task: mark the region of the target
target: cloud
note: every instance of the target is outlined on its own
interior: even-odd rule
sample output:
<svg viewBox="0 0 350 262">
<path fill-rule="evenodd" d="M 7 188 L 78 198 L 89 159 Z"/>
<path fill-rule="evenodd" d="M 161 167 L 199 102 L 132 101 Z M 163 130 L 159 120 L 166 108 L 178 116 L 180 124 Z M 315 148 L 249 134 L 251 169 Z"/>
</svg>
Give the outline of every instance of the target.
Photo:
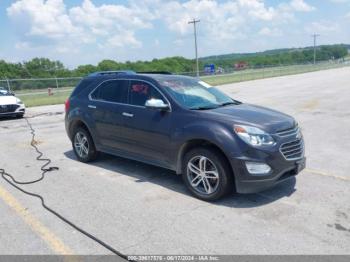
<svg viewBox="0 0 350 262">
<path fill-rule="evenodd" d="M 39 0 L 22 0 L 14 3 L 7 9 L 8 16 L 16 22 L 24 22 L 23 24 L 25 27 L 29 26 L 26 36 L 40 36 L 55 39 L 63 37 L 68 34 L 75 32 L 79 29 L 72 25 L 72 23 L 66 12 L 65 4 L 60 0 L 49 0 L 46 2 Z"/>
<path fill-rule="evenodd" d="M 181 39 L 177 39 L 173 41 L 173 43 L 175 46 L 182 47 L 184 45 L 184 41 Z"/>
<path fill-rule="evenodd" d="M 259 23 L 268 23 L 276 25 L 280 25 L 293 19 L 293 11 L 288 2 L 285 2 L 285 6 L 278 7 L 267 6 L 262 0 L 241 0 L 224 2 L 204 0 L 191 0 L 186 2 L 170 1 L 163 4 L 157 5 L 158 12 L 157 17 L 164 21 L 168 28 L 170 30 L 181 35 L 189 35 L 194 29 L 187 23 L 194 18 L 202 18 L 199 27 L 199 34 L 206 38 L 211 40 L 211 43 L 216 43 L 220 44 L 224 41 L 240 39 L 244 39 L 252 33 L 253 28 Z M 284 8 L 288 5 L 289 8 Z"/>
<path fill-rule="evenodd" d="M 321 21 L 312 22 L 311 24 L 310 24 L 306 26 L 305 30 L 309 33 L 318 33 L 323 34 L 321 33 L 328 34 L 339 32 L 340 28 L 339 24 L 336 22 L 325 20 Z"/>
<path fill-rule="evenodd" d="M 273 37 L 277 37 L 282 36 L 282 32 L 281 30 L 276 28 L 271 28 L 266 27 L 262 28 L 259 32 L 259 35 Z"/>
<path fill-rule="evenodd" d="M 130 0 L 122 4 L 120 0 L 112 4 L 100 4 L 104 1 L 82 0 L 71 8 L 64 4 L 69 0 L 15 0 L 7 9 L 7 15 L 14 24 L 19 40 L 15 48 L 26 50 L 31 48 L 36 50 L 42 48 L 42 53 L 55 55 L 57 53 L 69 55 L 72 51 L 84 53 L 88 57 L 92 56 L 117 57 L 121 59 L 136 56 L 132 50 L 147 46 L 159 46 L 155 52 L 163 46 L 163 35 L 166 34 L 168 38 L 167 42 L 171 47 L 166 47 L 168 51 L 173 47 L 185 46 L 190 38 L 192 42 L 193 26 L 187 22 L 194 18 L 199 18 L 198 37 L 206 40 L 201 42 L 200 49 L 229 49 L 238 42 L 249 38 L 253 42 L 256 36 L 275 37 L 282 35 L 282 28 L 296 20 L 295 15 L 299 12 L 308 12 L 316 9 L 303 0 L 284 0 L 275 5 L 268 4 L 262 0 L 171 0 L 167 1 L 159 0 Z M 157 41 L 151 39 L 150 44 L 145 42 L 145 33 L 152 33 Z M 87 54 L 86 50 L 94 50 L 98 48 L 99 52 Z M 150 57 L 152 52 L 148 52 Z M 162 31 L 158 31 L 160 27 Z"/>
<path fill-rule="evenodd" d="M 127 46 L 130 48 L 138 48 L 142 47 L 142 43 L 136 39 L 133 33 L 129 31 L 124 31 L 119 34 L 108 38 L 106 43 L 105 45 L 101 45 L 101 47 L 105 48 L 112 47 L 117 47 L 121 48 L 122 47 Z"/>
<path fill-rule="evenodd" d="M 329 0 L 330 2 L 335 3 L 350 3 L 350 0 Z"/>
<path fill-rule="evenodd" d="M 202 18 L 201 26 L 206 33 L 225 38 L 229 35 L 239 35 L 238 31 L 245 28 L 247 24 L 258 21 L 275 22 L 288 20 L 291 16 L 291 9 L 267 6 L 262 0 L 240 0 L 223 2 L 208 0 L 191 0 L 183 2 L 175 1 L 146 0 L 141 3 L 131 1 L 129 5 L 113 4 L 96 6 L 91 0 L 84 0 L 80 6 L 75 6 L 68 10 L 62 0 L 18 0 L 7 9 L 8 16 L 14 21 L 24 21 L 30 27 L 25 36 L 39 36 L 45 38 L 60 39 L 72 36 L 83 43 L 95 42 L 98 37 L 107 37 L 112 34 L 122 33 L 126 30 L 132 32 L 127 36 L 131 44 L 136 44 L 135 32 L 141 29 L 149 29 L 153 27 L 153 21 L 159 19 L 166 24 L 170 30 L 183 34 L 191 32 L 192 28 L 188 25 L 188 21 L 196 16 Z M 289 3 L 285 2 L 285 6 L 293 7 L 297 11 L 305 11 L 314 9 L 302 0 L 293 0 Z"/>
<path fill-rule="evenodd" d="M 266 7 L 264 3 L 264 2 L 256 0 L 239 0 L 238 2 L 240 7 L 243 9 L 249 9 L 248 14 L 249 14 L 253 17 L 262 20 L 269 21 L 275 18 L 277 14 L 276 9 L 272 7 Z"/>
<path fill-rule="evenodd" d="M 108 5 L 104 4 L 100 6 L 96 6 L 89 0 L 84 0 L 82 6 L 74 7 L 69 10 L 69 16 L 74 24 L 91 29 L 95 29 L 97 33 L 98 32 L 104 32 L 109 30 L 113 30 L 123 28 L 133 29 L 135 30 L 145 28 L 149 28 L 153 26 L 149 21 L 150 19 L 148 10 L 140 10 L 139 8 L 127 6 L 119 5 Z"/>
<path fill-rule="evenodd" d="M 18 49 L 26 49 L 30 48 L 30 44 L 27 42 L 18 42 L 15 44 L 15 48 Z"/>
<path fill-rule="evenodd" d="M 160 42 L 159 39 L 155 38 L 157 39 L 154 39 L 154 45 L 155 47 L 159 47 L 160 46 Z"/>
<path fill-rule="evenodd" d="M 136 47 L 140 47 L 141 43 L 134 37 L 137 30 L 153 27 L 147 14 L 141 10 L 121 5 L 106 5 L 96 6 L 89 0 L 84 0 L 81 6 L 75 7 L 68 10 L 62 0 L 49 0 L 45 1 L 39 0 L 19 0 L 11 5 L 6 11 L 11 20 L 21 27 L 24 32 L 22 35 L 23 42 L 34 41 L 36 45 L 54 43 L 57 47 L 57 51 L 68 50 L 72 47 L 76 48 L 82 45 L 91 44 L 97 44 L 102 41 L 106 47 L 107 45 L 121 47 L 127 46 Z"/>
<path fill-rule="evenodd" d="M 296 11 L 305 12 L 309 12 L 315 10 L 315 7 L 312 6 L 308 4 L 303 0 L 293 0 L 290 2 L 290 6 Z"/>
</svg>

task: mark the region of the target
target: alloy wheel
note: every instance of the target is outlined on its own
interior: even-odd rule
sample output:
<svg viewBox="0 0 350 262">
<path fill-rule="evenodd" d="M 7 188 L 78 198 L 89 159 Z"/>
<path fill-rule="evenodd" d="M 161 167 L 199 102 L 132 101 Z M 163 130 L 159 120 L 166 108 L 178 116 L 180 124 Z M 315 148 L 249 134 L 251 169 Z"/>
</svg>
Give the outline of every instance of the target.
<svg viewBox="0 0 350 262">
<path fill-rule="evenodd" d="M 86 135 L 81 132 L 77 132 L 74 139 L 74 145 L 76 152 L 81 158 L 85 158 L 88 156 L 89 150 L 89 145 L 88 140 L 86 136 Z"/>
<path fill-rule="evenodd" d="M 187 167 L 187 177 L 193 189 L 202 194 L 206 194 L 207 195 L 211 194 L 216 191 L 219 185 L 219 175 L 218 170 L 213 162 L 209 158 L 202 156 L 195 156 L 188 162 Z"/>
</svg>

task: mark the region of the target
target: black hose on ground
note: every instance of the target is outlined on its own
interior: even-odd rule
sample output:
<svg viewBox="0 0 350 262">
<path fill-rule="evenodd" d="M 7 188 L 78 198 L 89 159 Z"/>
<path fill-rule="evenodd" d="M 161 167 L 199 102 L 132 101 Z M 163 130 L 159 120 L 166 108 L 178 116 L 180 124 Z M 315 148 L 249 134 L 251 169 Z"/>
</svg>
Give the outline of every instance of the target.
<svg viewBox="0 0 350 262">
<path fill-rule="evenodd" d="M 45 204 L 45 200 L 41 195 L 27 191 L 18 185 L 27 185 L 36 183 L 43 180 L 45 177 L 46 173 L 54 171 L 59 170 L 59 168 L 54 166 L 49 166 L 51 163 L 51 159 L 47 158 L 43 158 L 43 153 L 39 149 L 36 144 L 35 135 L 36 137 L 35 130 L 32 126 L 27 117 L 26 116 L 25 120 L 30 130 L 32 136 L 30 145 L 33 147 L 38 155 L 35 160 L 44 162 L 41 168 L 42 173 L 40 178 L 35 180 L 29 181 L 19 181 L 15 179 L 13 175 L 10 174 L 0 167 L 0 173 L 2 178 L 13 187 L 17 189 L 23 193 L 28 195 L 39 199 L 44 209 L 45 209 L 78 231 L 99 244 L 114 254 L 124 259 L 128 257 L 112 247 L 108 244 L 89 233 L 66 218 Z M 35 117 L 40 115 L 36 115 L 29 118 Z"/>
</svg>

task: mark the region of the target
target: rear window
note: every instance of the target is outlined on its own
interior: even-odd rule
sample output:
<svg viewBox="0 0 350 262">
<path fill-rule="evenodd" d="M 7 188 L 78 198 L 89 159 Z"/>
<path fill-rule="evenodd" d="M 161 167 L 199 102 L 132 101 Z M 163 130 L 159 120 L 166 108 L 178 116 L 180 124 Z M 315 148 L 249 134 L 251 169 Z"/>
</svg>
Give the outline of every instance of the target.
<svg viewBox="0 0 350 262">
<path fill-rule="evenodd" d="M 128 82 L 130 81 L 124 80 L 110 80 L 103 83 L 91 94 L 91 98 L 95 100 L 99 100 L 103 101 L 119 103 L 126 103 L 127 101 L 128 89 Z"/>
<path fill-rule="evenodd" d="M 75 97 L 76 96 L 83 90 L 92 84 L 95 80 L 96 79 L 86 78 L 80 81 L 80 82 L 73 91 L 71 95 L 71 97 Z"/>
</svg>

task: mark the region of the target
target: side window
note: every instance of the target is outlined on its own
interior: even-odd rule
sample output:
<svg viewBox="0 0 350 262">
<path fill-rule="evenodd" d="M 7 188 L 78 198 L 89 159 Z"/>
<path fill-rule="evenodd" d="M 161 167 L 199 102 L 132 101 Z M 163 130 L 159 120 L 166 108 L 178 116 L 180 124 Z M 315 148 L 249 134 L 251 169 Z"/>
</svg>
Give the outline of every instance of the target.
<svg viewBox="0 0 350 262">
<path fill-rule="evenodd" d="M 145 106 L 146 101 L 152 98 L 159 99 L 163 100 L 166 104 L 166 102 L 161 94 L 152 86 L 147 83 L 142 81 L 132 80 L 130 84 L 130 88 L 129 92 L 130 96 L 130 104 L 140 106 Z"/>
<path fill-rule="evenodd" d="M 100 85 L 91 95 L 92 98 L 96 100 L 100 100 L 104 101 L 120 103 L 126 103 L 127 99 L 128 89 L 128 81 L 126 80 L 110 80 L 112 81 L 107 81 Z"/>
</svg>

